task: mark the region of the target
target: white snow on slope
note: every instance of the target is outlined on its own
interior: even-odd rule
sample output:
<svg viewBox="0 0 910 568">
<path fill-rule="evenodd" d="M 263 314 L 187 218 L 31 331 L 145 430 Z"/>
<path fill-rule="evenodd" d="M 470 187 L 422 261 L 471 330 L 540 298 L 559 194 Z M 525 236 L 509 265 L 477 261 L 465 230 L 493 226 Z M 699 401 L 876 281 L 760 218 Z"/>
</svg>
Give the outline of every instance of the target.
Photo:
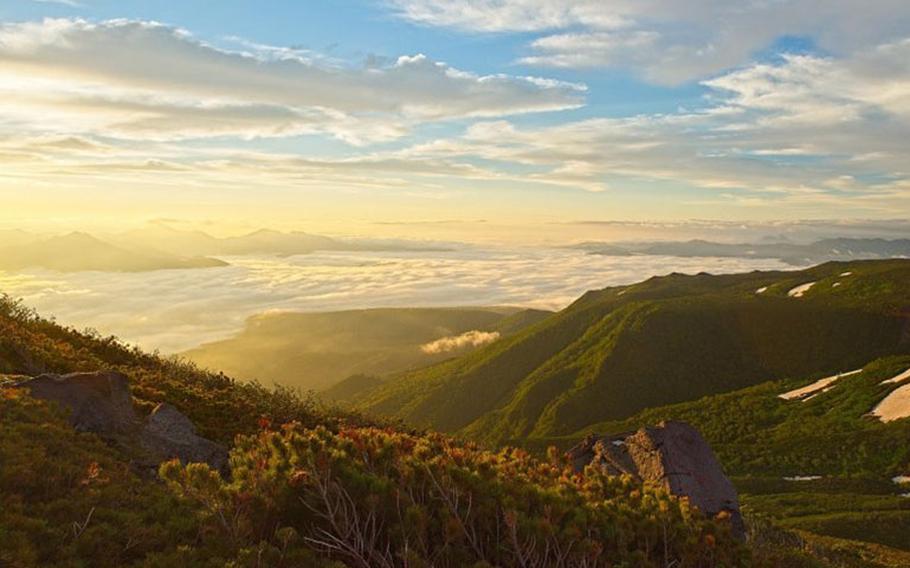
<svg viewBox="0 0 910 568">
<path fill-rule="evenodd" d="M 821 379 L 807 386 L 784 393 L 779 395 L 779 398 L 787 400 L 799 399 L 806 400 L 814 396 L 823 392 L 827 392 L 831 388 L 833 388 L 835 382 L 841 378 L 860 373 L 862 369 L 852 371 L 838 374 Z"/>
<path fill-rule="evenodd" d="M 809 282 L 795 287 L 788 292 L 788 297 L 799 298 L 801 297 L 814 286 L 816 282 Z"/>
<path fill-rule="evenodd" d="M 894 390 L 886 397 L 872 410 L 871 414 L 878 417 L 884 422 L 889 422 L 910 416 L 910 385 L 905 385 Z"/>
<path fill-rule="evenodd" d="M 840 274 L 841 277 L 846 277 L 852 275 L 853 273 L 852 271 L 848 271 Z"/>
<path fill-rule="evenodd" d="M 760 288 L 759 288 L 754 292 L 757 294 L 761 294 L 768 290 L 768 286 L 764 286 Z"/>
<path fill-rule="evenodd" d="M 818 475 L 799 475 L 797 476 L 788 476 L 783 478 L 784 480 L 789 481 L 812 481 L 822 479 L 822 476 Z"/>
<path fill-rule="evenodd" d="M 907 370 L 889 379 L 884 380 L 879 384 L 884 384 L 897 383 L 910 378 L 910 369 Z"/>
</svg>

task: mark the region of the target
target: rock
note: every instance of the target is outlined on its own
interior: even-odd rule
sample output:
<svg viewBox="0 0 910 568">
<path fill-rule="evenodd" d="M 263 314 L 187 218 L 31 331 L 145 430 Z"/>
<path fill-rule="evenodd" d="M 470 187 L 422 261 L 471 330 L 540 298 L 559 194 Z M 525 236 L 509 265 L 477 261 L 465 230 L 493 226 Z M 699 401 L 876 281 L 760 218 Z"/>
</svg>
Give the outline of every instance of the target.
<svg viewBox="0 0 910 568">
<path fill-rule="evenodd" d="M 203 462 L 224 473 L 227 473 L 228 451 L 226 447 L 198 435 L 194 424 L 184 415 L 168 403 L 161 403 L 152 412 L 145 424 L 140 435 L 143 447 L 159 457 L 159 461 L 176 458 L 185 463 Z"/>
<path fill-rule="evenodd" d="M 723 513 L 730 516 L 733 533 L 743 539 L 745 532 L 735 487 L 724 473 L 711 448 L 696 429 L 684 422 L 668 421 L 653 427 L 646 427 L 637 431 L 603 437 L 589 436 L 566 453 L 578 472 L 590 463 L 598 464 L 612 474 L 629 474 L 643 481 L 662 486 L 674 495 L 688 498 L 689 502 L 711 518 Z"/>
<path fill-rule="evenodd" d="M 134 462 L 140 469 L 156 471 L 159 463 L 176 457 L 184 463 L 203 462 L 227 474 L 228 451 L 225 447 L 198 435 L 194 424 L 174 407 L 166 403 L 159 404 L 143 424 L 134 411 L 128 378 L 118 372 L 95 372 L 59 375 L 45 374 L 32 378 L 16 379 L 15 386 L 28 390 L 32 397 L 55 402 L 70 411 L 69 420 L 76 430 L 94 433 L 118 446 L 129 454 L 136 454 L 135 447 L 140 447 L 142 456 L 135 456 Z"/>
<path fill-rule="evenodd" d="M 69 419 L 74 428 L 80 431 L 86 431 L 108 436 L 130 433 L 138 426 L 138 420 L 133 408 L 128 379 L 122 374 L 115 372 L 98 372 L 94 373 L 74 373 L 62 375 L 45 374 L 18 383 L 19 387 L 27 389 L 33 397 L 56 402 L 70 411 Z"/>
</svg>

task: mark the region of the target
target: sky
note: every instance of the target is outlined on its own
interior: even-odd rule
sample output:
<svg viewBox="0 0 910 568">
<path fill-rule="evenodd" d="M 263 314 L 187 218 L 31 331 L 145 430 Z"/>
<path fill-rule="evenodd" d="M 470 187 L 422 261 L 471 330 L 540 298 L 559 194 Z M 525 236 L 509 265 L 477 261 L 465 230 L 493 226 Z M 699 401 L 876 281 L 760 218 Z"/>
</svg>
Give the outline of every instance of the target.
<svg viewBox="0 0 910 568">
<path fill-rule="evenodd" d="M 584 232 L 607 222 L 681 222 L 710 219 L 738 222 L 821 220 L 900 220 L 910 216 L 910 4 L 905 0 L 513 0 L 343 0 L 325 1 L 0 0 L 0 226 L 110 228 L 164 217 L 226 234 L 263 226 L 334 234 L 430 237 L 529 238 L 547 226 Z"/>
</svg>

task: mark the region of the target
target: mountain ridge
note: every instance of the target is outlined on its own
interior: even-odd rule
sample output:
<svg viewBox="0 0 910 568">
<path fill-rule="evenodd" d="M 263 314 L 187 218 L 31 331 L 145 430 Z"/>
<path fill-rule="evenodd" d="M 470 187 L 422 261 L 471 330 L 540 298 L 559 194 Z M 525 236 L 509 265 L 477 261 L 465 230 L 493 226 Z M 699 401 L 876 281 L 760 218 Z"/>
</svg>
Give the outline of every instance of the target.
<svg viewBox="0 0 910 568">
<path fill-rule="evenodd" d="M 88 270 L 122 272 L 138 272 L 165 269 L 205 268 L 227 266 L 226 262 L 217 259 L 200 256 L 186 256 L 148 250 L 124 248 L 104 241 L 85 232 L 76 231 L 62 235 L 26 242 L 22 244 L 0 248 L 0 270 L 19 270 L 32 267 L 37 267 L 67 272 Z"/>
<path fill-rule="evenodd" d="M 906 308 L 910 305 L 910 260 L 828 263 L 802 271 L 779 271 L 717 276 L 705 274 L 657 277 L 638 284 L 588 292 L 564 310 L 514 336 L 478 350 L 462 358 L 397 376 L 353 400 L 357 408 L 493 442 L 554 434 L 611 418 L 625 418 L 644 408 L 742 388 L 771 379 L 851 368 L 878 357 L 910 350 Z M 791 297 L 788 293 L 808 282 L 818 282 L 801 297 Z"/>
</svg>

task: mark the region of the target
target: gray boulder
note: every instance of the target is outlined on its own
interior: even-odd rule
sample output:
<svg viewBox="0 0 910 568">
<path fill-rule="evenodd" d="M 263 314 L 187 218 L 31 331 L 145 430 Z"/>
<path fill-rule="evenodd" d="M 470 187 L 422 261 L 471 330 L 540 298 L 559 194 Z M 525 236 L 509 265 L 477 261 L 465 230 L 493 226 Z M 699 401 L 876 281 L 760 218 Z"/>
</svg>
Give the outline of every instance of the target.
<svg viewBox="0 0 910 568">
<path fill-rule="evenodd" d="M 27 389 L 33 397 L 55 402 L 70 411 L 69 419 L 75 429 L 109 436 L 131 433 L 139 424 L 133 408 L 128 379 L 122 374 L 115 372 L 96 372 L 94 373 L 74 373 L 62 375 L 45 374 L 20 382 L 18 386 Z"/>
<path fill-rule="evenodd" d="M 567 454 L 578 472 L 591 463 L 598 465 L 612 475 L 629 474 L 640 480 L 661 486 L 674 495 L 688 498 L 689 502 L 711 518 L 725 512 L 730 516 L 733 532 L 740 538 L 744 538 L 745 531 L 735 488 L 724 472 L 709 445 L 695 428 L 683 422 L 667 421 L 652 427 L 646 427 L 634 432 L 628 432 L 604 437 L 590 436 L 574 447 Z"/>
<path fill-rule="evenodd" d="M 177 458 L 184 463 L 193 463 L 198 462 L 207 463 L 214 468 L 227 473 L 228 451 L 226 447 L 198 435 L 194 424 L 184 415 L 168 403 L 161 403 L 151 413 L 140 434 L 143 447 L 155 455 L 160 457 L 160 461 Z"/>
<path fill-rule="evenodd" d="M 180 459 L 183 463 L 203 462 L 227 474 L 228 451 L 225 447 L 198 435 L 194 424 L 174 407 L 166 403 L 159 404 L 144 423 L 137 417 L 133 405 L 127 377 L 117 372 L 87 372 L 61 375 L 48 374 L 17 380 L 16 386 L 28 390 L 32 397 L 55 402 L 69 411 L 69 420 L 76 430 L 94 433 L 134 455 L 136 446 L 143 451 L 133 459 L 140 469 L 155 471 L 159 463 L 174 458 Z"/>
</svg>

